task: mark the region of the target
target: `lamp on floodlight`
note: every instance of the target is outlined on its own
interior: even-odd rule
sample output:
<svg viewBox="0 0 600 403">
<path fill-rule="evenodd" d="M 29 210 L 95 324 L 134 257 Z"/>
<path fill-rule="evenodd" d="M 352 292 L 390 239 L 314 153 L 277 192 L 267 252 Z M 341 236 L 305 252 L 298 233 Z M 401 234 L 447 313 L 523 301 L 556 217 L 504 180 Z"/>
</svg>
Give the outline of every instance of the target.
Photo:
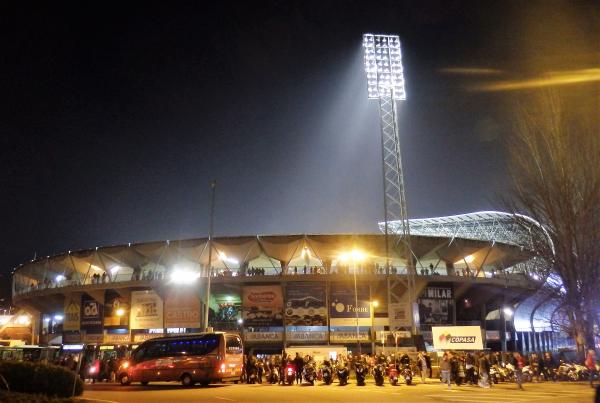
<svg viewBox="0 0 600 403">
<path fill-rule="evenodd" d="M 363 34 L 364 60 L 364 65 L 367 78 L 368 99 L 377 99 L 383 97 L 390 97 L 395 100 L 406 100 L 405 84 L 403 72 L 401 48 L 399 36 L 395 35 L 385 35 Z"/>
<path fill-rule="evenodd" d="M 170 279 L 171 283 L 178 284 L 188 284 L 196 281 L 200 277 L 200 273 L 186 270 L 176 270 L 170 273 Z"/>
<path fill-rule="evenodd" d="M 218 253 L 219 258 L 222 262 L 231 264 L 235 265 L 239 264 L 239 261 L 237 259 L 229 257 L 223 252 L 222 251 Z"/>
</svg>

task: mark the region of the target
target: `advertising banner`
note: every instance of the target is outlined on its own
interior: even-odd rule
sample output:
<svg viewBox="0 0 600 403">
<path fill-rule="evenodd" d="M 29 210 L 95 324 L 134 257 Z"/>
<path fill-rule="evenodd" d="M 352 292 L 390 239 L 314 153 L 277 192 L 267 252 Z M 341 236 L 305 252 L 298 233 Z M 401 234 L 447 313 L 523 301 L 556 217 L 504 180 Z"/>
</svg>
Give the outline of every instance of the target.
<svg viewBox="0 0 600 403">
<path fill-rule="evenodd" d="M 104 308 L 104 328 L 127 328 L 129 324 L 130 309 L 129 300 L 115 292 L 110 290 L 106 292 Z"/>
<path fill-rule="evenodd" d="M 286 296 L 285 319 L 287 326 L 327 326 L 326 288 L 325 284 L 315 283 L 289 283 L 286 288 Z"/>
<path fill-rule="evenodd" d="M 133 342 L 136 343 L 141 343 L 141 342 L 155 338 L 164 336 L 164 334 L 160 333 L 139 333 L 133 335 Z"/>
<path fill-rule="evenodd" d="M 131 292 L 131 301 L 130 324 L 131 329 L 163 329 L 163 304 L 162 300 L 158 294 L 150 289 L 146 291 L 135 291 Z"/>
<path fill-rule="evenodd" d="M 186 289 L 169 290 L 165 297 L 164 311 L 165 319 L 164 327 L 169 328 L 200 328 L 201 311 L 200 300 L 198 292 L 196 288 Z"/>
<path fill-rule="evenodd" d="M 81 335 L 79 331 L 64 331 L 62 337 L 62 342 L 65 343 L 77 343 L 81 342 Z"/>
<path fill-rule="evenodd" d="M 244 340 L 248 342 L 281 342 L 283 339 L 283 332 L 244 332 Z"/>
<path fill-rule="evenodd" d="M 351 342 L 349 343 L 357 342 L 358 339 L 362 342 L 366 342 L 370 341 L 369 331 L 361 330 L 357 335 L 356 331 L 349 330 L 347 331 L 330 331 L 330 342 L 334 343 L 338 342 Z"/>
<path fill-rule="evenodd" d="M 129 333 L 123 334 L 115 334 L 107 333 L 104 338 L 104 342 L 107 343 L 128 343 L 131 341 L 131 337 Z"/>
<path fill-rule="evenodd" d="M 483 350 L 483 340 L 482 329 L 478 326 L 432 326 L 432 332 L 434 349 L 439 350 Z"/>
<path fill-rule="evenodd" d="M 269 285 L 267 286 L 248 286 L 243 289 L 243 297 L 242 301 L 243 309 L 243 318 L 245 327 L 279 327 L 283 326 L 283 299 L 281 287 L 278 285 Z"/>
<path fill-rule="evenodd" d="M 80 331 L 81 307 L 81 299 L 80 295 L 68 295 L 65 297 L 64 308 L 63 331 Z"/>
<path fill-rule="evenodd" d="M 81 319 L 81 330 L 85 330 L 87 334 L 103 334 L 103 305 L 93 298 L 85 295 L 82 298 L 81 308 L 82 306 Z"/>
<path fill-rule="evenodd" d="M 419 316 L 421 324 L 448 324 L 452 323 L 452 301 L 453 295 L 451 287 L 445 287 L 427 286 L 421 295 L 418 302 L 419 306 Z"/>
<path fill-rule="evenodd" d="M 332 283 L 330 290 L 330 304 L 329 308 L 330 320 L 330 326 L 356 326 L 358 317 L 358 326 L 371 326 L 371 308 L 369 298 L 369 291 L 363 287 L 358 289 L 358 306 L 356 306 L 356 299 L 354 287 L 343 284 Z"/>
<path fill-rule="evenodd" d="M 409 303 L 389 303 L 388 306 L 389 323 L 390 329 L 397 329 L 409 327 L 411 326 L 410 308 L 411 308 Z"/>
<path fill-rule="evenodd" d="M 286 342 L 308 342 L 323 341 L 323 342 L 327 341 L 328 332 L 326 330 L 304 331 L 299 331 L 295 330 L 293 331 L 288 329 L 286 332 Z"/>
</svg>

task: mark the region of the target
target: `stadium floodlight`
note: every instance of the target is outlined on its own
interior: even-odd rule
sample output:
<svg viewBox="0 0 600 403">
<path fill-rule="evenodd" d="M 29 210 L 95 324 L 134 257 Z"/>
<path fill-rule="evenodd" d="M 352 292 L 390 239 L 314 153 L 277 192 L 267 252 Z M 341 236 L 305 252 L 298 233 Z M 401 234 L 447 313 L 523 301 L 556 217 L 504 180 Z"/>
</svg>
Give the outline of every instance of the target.
<svg viewBox="0 0 600 403">
<path fill-rule="evenodd" d="M 401 46 L 399 36 L 395 35 L 385 35 L 363 34 L 364 60 L 365 70 L 367 77 L 368 99 L 376 99 L 384 97 L 389 97 L 395 100 L 406 100 L 405 86 L 402 61 Z"/>
<path fill-rule="evenodd" d="M 407 274 L 406 279 L 398 278 L 391 279 L 394 283 L 403 282 L 407 289 L 408 299 L 411 304 L 416 304 L 415 272 L 411 242 L 401 156 L 400 141 L 396 101 L 406 101 L 405 81 L 402 60 L 401 43 L 398 35 L 385 35 L 367 33 L 363 35 L 364 65 L 367 81 L 368 98 L 378 100 L 381 132 L 381 141 L 382 147 L 384 206 L 385 221 L 384 229 L 385 235 L 386 273 L 390 273 L 390 248 L 403 244 L 407 268 Z M 400 222 L 400 231 L 395 231 L 396 240 L 391 243 L 389 231 L 389 224 L 394 221 Z M 412 319 L 412 334 L 418 334 L 418 328 Z M 398 300 L 392 302 L 402 302 Z"/>
</svg>

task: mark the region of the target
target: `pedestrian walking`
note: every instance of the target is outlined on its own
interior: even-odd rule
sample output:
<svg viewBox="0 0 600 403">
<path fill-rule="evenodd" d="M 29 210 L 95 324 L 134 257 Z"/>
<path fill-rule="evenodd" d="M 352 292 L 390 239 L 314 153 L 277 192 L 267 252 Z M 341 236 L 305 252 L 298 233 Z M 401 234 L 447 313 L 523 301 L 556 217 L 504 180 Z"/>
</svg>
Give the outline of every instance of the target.
<svg viewBox="0 0 600 403">
<path fill-rule="evenodd" d="M 523 374 L 522 370 L 525 366 L 525 361 L 521 354 L 518 352 L 513 352 L 513 358 L 511 363 L 514 367 L 514 369 L 515 379 L 519 389 L 524 390 L 523 386 L 522 385 Z"/>
<path fill-rule="evenodd" d="M 589 377 L 590 385 L 592 388 L 594 387 L 593 382 L 595 374 L 596 376 L 597 370 L 596 365 L 597 365 L 595 352 L 593 349 L 589 349 L 586 356 L 585 363 L 585 367 L 588 369 L 589 373 Z"/>
<path fill-rule="evenodd" d="M 444 353 L 440 366 L 441 377 L 442 383 L 446 383 L 449 390 L 451 387 L 451 357 L 449 353 Z"/>
<path fill-rule="evenodd" d="M 481 380 L 480 378 L 479 386 L 483 388 L 490 388 L 489 376 L 490 366 L 490 361 L 482 351 L 479 355 L 478 366 L 478 370 Z"/>
<path fill-rule="evenodd" d="M 430 371 L 431 367 L 431 360 L 429 356 L 428 356 L 426 352 L 420 352 L 418 353 L 417 362 L 417 366 L 420 372 L 422 382 L 426 384 L 426 380 L 429 376 Z M 399 368 L 398 366 L 395 368 Z"/>
</svg>

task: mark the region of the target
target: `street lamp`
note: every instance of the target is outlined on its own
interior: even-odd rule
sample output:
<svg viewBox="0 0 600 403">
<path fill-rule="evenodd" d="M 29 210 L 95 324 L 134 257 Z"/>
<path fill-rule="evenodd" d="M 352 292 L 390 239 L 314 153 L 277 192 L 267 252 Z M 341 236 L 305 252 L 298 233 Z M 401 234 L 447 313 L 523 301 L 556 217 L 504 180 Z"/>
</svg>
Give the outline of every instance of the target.
<svg viewBox="0 0 600 403">
<path fill-rule="evenodd" d="M 340 256 L 340 260 L 343 262 L 351 261 L 353 265 L 353 277 L 354 281 L 355 301 L 356 327 L 356 331 L 359 354 L 362 354 L 361 344 L 360 340 L 359 321 L 358 305 L 357 282 L 356 274 L 357 268 L 356 264 L 363 261 L 367 257 L 364 253 L 354 248 L 351 252 L 343 253 Z"/>
<path fill-rule="evenodd" d="M 370 313 L 371 325 L 372 351 L 373 355 L 375 353 L 376 339 L 376 333 L 374 327 L 374 309 L 378 307 L 379 307 L 379 301 L 377 300 L 372 300 L 370 306 L 371 304 Z M 382 335 L 382 340 L 384 351 L 385 353 L 385 343 Z"/>
</svg>

